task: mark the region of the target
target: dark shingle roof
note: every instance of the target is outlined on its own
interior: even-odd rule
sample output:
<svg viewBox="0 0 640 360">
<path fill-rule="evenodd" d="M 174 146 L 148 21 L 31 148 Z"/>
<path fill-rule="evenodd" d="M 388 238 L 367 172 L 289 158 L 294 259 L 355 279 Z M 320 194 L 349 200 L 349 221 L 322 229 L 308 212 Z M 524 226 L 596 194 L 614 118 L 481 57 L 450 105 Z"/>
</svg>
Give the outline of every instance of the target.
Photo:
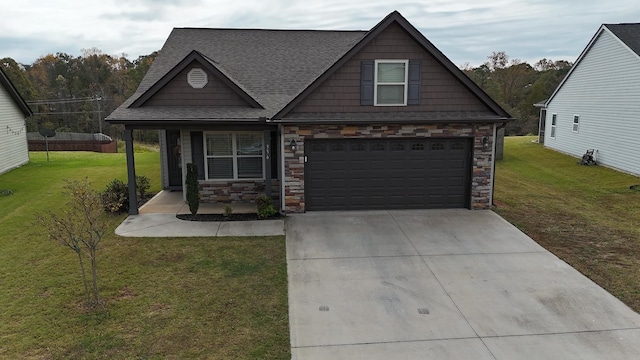
<svg viewBox="0 0 640 360">
<path fill-rule="evenodd" d="M 278 121 L 327 78 L 389 25 L 396 22 L 444 67 L 494 112 L 490 119 L 510 120 L 511 116 L 474 83 L 399 13 L 395 10 L 369 31 L 270 30 L 179 28 L 173 30 L 136 92 L 106 119 L 111 122 L 141 125 L 146 121 L 152 126 L 154 122 L 207 123 L 247 119 L 257 121 L 261 118 L 275 119 Z M 254 102 L 255 107 L 140 106 L 174 74 L 193 57 L 207 62 L 211 69 L 230 81 L 236 92 Z M 475 120 L 489 120 L 482 117 Z"/>
<path fill-rule="evenodd" d="M 611 32 L 623 42 L 633 51 L 640 56 L 640 23 L 626 23 L 624 24 L 604 24 Z"/>
<path fill-rule="evenodd" d="M 11 81 L 0 66 L 0 86 L 3 86 L 7 91 L 16 104 L 20 109 L 23 112 L 24 116 L 32 116 L 32 111 L 26 102 L 19 93 Z"/>
<path fill-rule="evenodd" d="M 307 87 L 359 41 L 367 33 L 363 31 L 270 30 L 180 28 L 175 28 L 172 32 L 135 93 L 106 119 L 163 118 L 162 111 L 169 111 L 168 107 L 142 107 L 134 109 L 127 108 L 193 51 L 197 51 L 249 95 L 255 99 L 265 109 L 239 108 L 221 109 L 215 113 L 215 117 L 271 117 Z M 211 109 L 201 108 L 184 109 L 191 114 L 211 117 Z"/>
</svg>

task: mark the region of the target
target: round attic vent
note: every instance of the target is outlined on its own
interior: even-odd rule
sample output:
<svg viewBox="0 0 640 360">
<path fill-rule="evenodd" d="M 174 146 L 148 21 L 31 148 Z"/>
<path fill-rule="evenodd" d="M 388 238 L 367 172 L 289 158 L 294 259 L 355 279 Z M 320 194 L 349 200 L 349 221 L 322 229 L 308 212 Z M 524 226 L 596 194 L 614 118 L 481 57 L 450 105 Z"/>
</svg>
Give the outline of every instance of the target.
<svg viewBox="0 0 640 360">
<path fill-rule="evenodd" d="M 199 68 L 193 68 L 188 72 L 187 77 L 187 81 L 192 88 L 200 89 L 204 87 L 208 83 L 208 79 L 207 74 L 203 69 Z"/>
</svg>

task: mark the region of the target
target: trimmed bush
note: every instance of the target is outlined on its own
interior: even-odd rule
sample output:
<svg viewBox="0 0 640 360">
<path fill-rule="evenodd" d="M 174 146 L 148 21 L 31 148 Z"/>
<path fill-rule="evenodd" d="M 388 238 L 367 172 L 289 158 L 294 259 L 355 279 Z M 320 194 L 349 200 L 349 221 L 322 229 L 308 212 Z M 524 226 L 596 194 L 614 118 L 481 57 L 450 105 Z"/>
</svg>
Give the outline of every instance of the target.
<svg viewBox="0 0 640 360">
<path fill-rule="evenodd" d="M 113 213 L 125 212 L 129 210 L 129 204 L 128 189 L 127 184 L 122 181 L 118 179 L 114 179 L 109 183 L 104 191 L 100 194 L 105 211 Z"/>
<path fill-rule="evenodd" d="M 277 211 L 273 205 L 271 197 L 264 195 L 256 197 L 257 211 L 258 218 L 262 219 L 266 219 L 275 215 Z"/>
<path fill-rule="evenodd" d="M 192 215 L 196 215 L 199 207 L 199 198 L 198 173 L 198 169 L 196 165 L 192 163 L 188 163 L 187 166 L 186 182 L 187 192 L 186 196 L 190 211 Z"/>
<path fill-rule="evenodd" d="M 144 176 L 140 176 L 136 175 L 135 180 L 136 185 L 136 189 L 141 199 L 144 199 L 148 194 L 148 192 L 151 186 L 150 185 L 150 181 L 148 177 Z"/>
</svg>

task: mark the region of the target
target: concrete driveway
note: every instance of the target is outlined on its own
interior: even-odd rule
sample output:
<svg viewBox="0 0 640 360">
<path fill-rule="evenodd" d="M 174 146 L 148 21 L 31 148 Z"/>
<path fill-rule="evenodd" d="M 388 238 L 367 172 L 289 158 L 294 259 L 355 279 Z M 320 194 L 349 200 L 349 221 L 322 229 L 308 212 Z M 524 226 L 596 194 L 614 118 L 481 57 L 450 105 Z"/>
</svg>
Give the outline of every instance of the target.
<svg viewBox="0 0 640 360">
<path fill-rule="evenodd" d="M 323 212 L 294 215 L 287 218 L 286 227 L 292 357 L 298 359 L 634 359 L 640 358 L 640 316 L 607 292 L 547 251 L 492 211 L 446 210 L 412 210 L 408 211 Z"/>
</svg>

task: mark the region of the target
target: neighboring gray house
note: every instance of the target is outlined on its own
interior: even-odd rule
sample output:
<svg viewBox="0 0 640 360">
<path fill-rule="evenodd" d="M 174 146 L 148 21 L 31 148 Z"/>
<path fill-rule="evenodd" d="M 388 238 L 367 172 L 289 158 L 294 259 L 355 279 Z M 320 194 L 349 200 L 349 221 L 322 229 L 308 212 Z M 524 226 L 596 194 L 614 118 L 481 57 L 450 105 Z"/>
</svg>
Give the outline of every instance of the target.
<svg viewBox="0 0 640 360">
<path fill-rule="evenodd" d="M 640 24 L 603 24 L 579 57 L 570 71 L 551 96 L 541 108 L 541 130 L 544 130 L 544 146 L 579 158 L 589 149 L 595 149 L 598 163 L 602 165 L 640 176 Z"/>
<path fill-rule="evenodd" d="M 29 162 L 29 158 L 27 140 L 26 117 L 32 116 L 32 112 L 27 104 L 15 88 L 0 66 L 0 174 L 4 173 Z"/>
<path fill-rule="evenodd" d="M 446 57 L 398 12 L 393 12 L 368 31 L 340 31 L 177 28 L 173 30 L 136 92 L 106 119 L 109 123 L 124 124 L 130 186 L 135 183 L 131 131 L 135 129 L 160 129 L 163 188 L 184 190 L 186 163 L 198 165 L 201 200 L 205 202 L 253 201 L 257 195 L 266 194 L 278 199 L 281 211 L 443 208 L 488 209 L 492 202 L 496 131 L 511 117 Z M 135 189 L 130 188 L 131 213 L 135 213 Z"/>
</svg>

